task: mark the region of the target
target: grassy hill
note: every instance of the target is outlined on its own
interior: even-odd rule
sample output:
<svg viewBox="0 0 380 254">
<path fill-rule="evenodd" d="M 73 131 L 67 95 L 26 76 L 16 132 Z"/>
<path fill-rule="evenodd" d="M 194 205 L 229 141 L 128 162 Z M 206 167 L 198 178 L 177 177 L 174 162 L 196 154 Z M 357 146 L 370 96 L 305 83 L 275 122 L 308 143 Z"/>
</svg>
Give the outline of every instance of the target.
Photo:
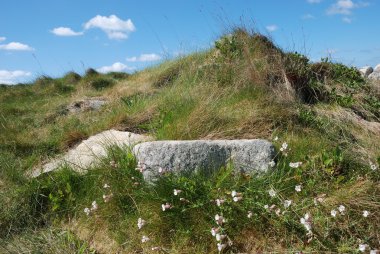
<svg viewBox="0 0 380 254">
<path fill-rule="evenodd" d="M 121 73 L 100 74 L 90 68 L 83 77 L 72 72 L 59 79 L 40 77 L 32 85 L 0 86 L 0 253 L 117 253 L 217 253 L 219 246 L 226 253 L 312 252 L 359 253 L 359 245 L 368 245 L 366 250 L 379 249 L 380 209 L 380 176 L 378 166 L 380 159 L 380 84 L 364 80 L 356 69 L 325 59 L 313 64 L 304 56 L 296 52 L 285 52 L 264 36 L 237 28 L 231 34 L 221 37 L 212 49 L 165 62 L 157 66 L 129 75 Z M 103 164 L 83 176 L 66 169 L 34 179 L 25 178 L 26 172 L 75 145 L 89 136 L 111 128 L 152 135 L 158 140 L 221 139 L 262 138 L 272 140 L 278 149 L 276 164 L 270 173 L 263 175 L 240 175 L 229 166 L 210 177 L 201 173 L 194 175 L 175 175 L 167 174 L 152 185 L 143 182 L 141 174 L 135 170 L 136 162 L 129 149 L 112 148 Z M 100 110 L 71 114 L 66 109 L 69 104 L 82 98 L 102 97 L 110 102 Z M 220 227 L 220 233 L 227 237 L 219 243 L 210 233 L 212 228 L 219 228 L 214 217 L 221 214 L 227 220 Z M 242 193 L 242 200 L 234 202 L 231 195 L 233 190 Z M 83 211 L 97 201 L 97 207 L 88 215 Z M 144 219 L 147 223 L 139 230 L 137 226 L 138 217 Z M 174 207 L 163 212 L 160 205 L 169 203 Z M 172 195 L 174 189 L 183 190 L 179 196 Z M 225 201 L 220 207 L 216 203 L 217 198 Z M 145 236 L 151 239 L 145 243 L 140 240 Z M 285 143 L 289 146 L 283 151 L 279 150 Z"/>
</svg>

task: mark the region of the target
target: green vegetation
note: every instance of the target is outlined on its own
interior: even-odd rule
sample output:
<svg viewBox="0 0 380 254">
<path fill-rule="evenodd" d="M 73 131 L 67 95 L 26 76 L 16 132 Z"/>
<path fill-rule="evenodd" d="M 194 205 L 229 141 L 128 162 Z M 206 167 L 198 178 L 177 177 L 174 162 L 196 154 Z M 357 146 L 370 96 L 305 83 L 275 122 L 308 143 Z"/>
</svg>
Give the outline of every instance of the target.
<svg viewBox="0 0 380 254">
<path fill-rule="evenodd" d="M 157 252 L 154 247 L 169 253 L 218 253 L 216 238 L 211 235 L 211 228 L 219 228 L 214 215 L 224 216 L 225 222 L 219 217 L 220 234 L 226 236 L 219 246 L 226 253 L 312 252 L 359 253 L 359 244 L 367 244 L 369 249 L 379 249 L 380 181 L 378 165 L 380 161 L 380 93 L 354 69 L 325 59 L 318 63 L 312 63 L 304 56 L 296 52 L 284 52 L 264 36 L 239 29 L 215 42 L 215 48 L 170 61 L 131 75 L 120 73 L 101 74 L 90 68 L 83 77 L 71 72 L 59 79 L 40 77 L 32 85 L 0 86 L 0 252 L 18 253 L 24 251 L 43 253 L 114 253 Z M 84 138 L 110 128 L 150 134 L 158 139 L 202 139 L 262 138 L 273 140 L 279 152 L 273 170 L 266 174 L 244 175 L 236 173 L 230 165 L 211 175 L 205 173 L 175 175 L 167 172 L 152 185 L 144 182 L 129 148 L 111 148 L 103 163 L 85 175 L 79 175 L 68 168 L 33 179 L 26 178 L 25 173 L 49 158 L 58 155 Z M 64 109 L 74 100 L 100 96 L 110 102 L 98 111 L 88 111 L 77 114 L 68 114 Z M 143 236 L 149 237 L 149 241 L 142 243 Z"/>
</svg>

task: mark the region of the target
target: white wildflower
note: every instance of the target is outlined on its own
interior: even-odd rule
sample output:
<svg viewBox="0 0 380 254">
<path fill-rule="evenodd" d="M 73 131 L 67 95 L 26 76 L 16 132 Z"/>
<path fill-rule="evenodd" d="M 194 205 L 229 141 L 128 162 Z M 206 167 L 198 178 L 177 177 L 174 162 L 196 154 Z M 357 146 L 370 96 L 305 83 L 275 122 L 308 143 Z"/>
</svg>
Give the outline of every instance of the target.
<svg viewBox="0 0 380 254">
<path fill-rule="evenodd" d="M 292 204 L 292 200 L 285 200 L 284 203 L 284 207 L 287 208 Z"/>
<path fill-rule="evenodd" d="M 163 250 L 162 247 L 156 246 L 157 247 L 152 247 L 151 250 L 154 251 L 159 251 Z"/>
<path fill-rule="evenodd" d="M 175 190 L 173 192 L 175 196 L 179 195 L 182 191 L 182 190 L 173 189 Z"/>
<path fill-rule="evenodd" d="M 302 164 L 302 162 L 290 162 L 289 165 L 289 167 L 293 168 L 297 168 L 301 166 Z"/>
<path fill-rule="evenodd" d="M 218 233 L 218 234 L 215 235 L 216 240 L 219 242 L 225 239 L 226 237 L 226 235 L 223 235 Z"/>
<path fill-rule="evenodd" d="M 92 211 L 96 211 L 98 209 L 98 205 L 96 201 L 93 201 L 91 207 L 92 205 L 91 210 Z"/>
<path fill-rule="evenodd" d="M 365 252 L 368 246 L 367 244 L 359 244 L 359 251 L 361 252 Z"/>
<path fill-rule="evenodd" d="M 227 245 L 225 244 L 217 243 L 217 247 L 219 252 L 220 252 L 225 248 L 226 248 Z"/>
<path fill-rule="evenodd" d="M 86 207 L 84 210 L 85 213 L 88 217 L 90 214 L 91 210 L 90 209 Z"/>
<path fill-rule="evenodd" d="M 376 170 L 379 168 L 375 165 L 377 164 L 375 164 L 371 162 L 370 161 L 370 166 L 371 170 L 375 171 Z"/>
<path fill-rule="evenodd" d="M 264 209 L 268 210 L 269 209 L 269 205 L 264 205 Z"/>
<path fill-rule="evenodd" d="M 138 224 L 137 222 L 138 229 L 141 229 L 146 223 L 146 221 L 141 218 L 138 218 Z"/>
<path fill-rule="evenodd" d="M 184 198 L 180 198 L 180 201 L 186 203 L 190 203 L 190 201 Z"/>
<path fill-rule="evenodd" d="M 107 183 L 105 184 L 104 184 L 103 188 L 108 189 L 106 188 L 110 188 L 110 187 Z"/>
<path fill-rule="evenodd" d="M 297 192 L 301 192 L 301 190 L 302 186 L 300 185 L 296 185 L 295 188 L 296 193 Z"/>
<path fill-rule="evenodd" d="M 346 209 L 344 205 L 340 205 L 338 208 L 338 209 L 341 214 L 345 214 L 344 213 Z"/>
<path fill-rule="evenodd" d="M 225 221 L 224 217 L 220 215 L 216 214 L 218 215 L 215 215 L 215 220 L 218 225 L 222 225 Z"/>
<path fill-rule="evenodd" d="M 370 254 L 379 254 L 380 253 L 379 250 L 370 250 Z"/>
<path fill-rule="evenodd" d="M 216 236 L 216 233 L 217 235 L 220 231 L 220 228 L 219 227 L 215 227 L 211 229 L 211 232 L 212 236 Z"/>
<path fill-rule="evenodd" d="M 226 201 L 223 199 L 217 199 L 215 200 L 218 207 L 219 207 Z"/>
<path fill-rule="evenodd" d="M 244 198 L 240 196 L 237 196 L 233 198 L 234 203 L 235 202 L 238 202 L 242 200 Z"/>
<path fill-rule="evenodd" d="M 364 211 L 363 212 L 363 217 L 367 218 L 370 214 L 370 212 L 366 210 Z"/>
<path fill-rule="evenodd" d="M 162 206 L 162 211 L 165 211 L 172 208 L 172 205 L 168 203 L 164 204 L 162 204 L 161 208 Z"/>
<path fill-rule="evenodd" d="M 274 139 L 274 141 L 279 141 L 277 140 L 279 139 L 277 135 Z"/>
<path fill-rule="evenodd" d="M 253 214 L 252 211 L 248 211 L 248 215 L 247 216 L 248 218 L 252 218 Z"/>
<path fill-rule="evenodd" d="M 103 199 L 105 203 L 109 202 L 112 197 L 113 197 L 113 193 L 111 193 L 107 195 L 103 194 Z"/>
<path fill-rule="evenodd" d="M 142 239 L 141 242 L 144 243 L 150 241 L 150 238 L 144 235 L 143 237 L 142 235 Z"/>
<path fill-rule="evenodd" d="M 280 150 L 282 152 L 286 151 L 288 147 L 288 144 L 285 142 L 284 142 L 281 147 Z"/>
<path fill-rule="evenodd" d="M 336 217 L 337 213 L 337 212 L 334 208 L 333 211 L 332 209 L 330 213 L 332 217 Z"/>
<path fill-rule="evenodd" d="M 166 172 L 166 170 L 161 167 L 158 168 L 158 173 L 161 174 L 165 174 Z"/>
<path fill-rule="evenodd" d="M 281 213 L 281 209 L 278 208 L 275 212 L 276 215 L 279 216 L 280 216 Z"/>
<path fill-rule="evenodd" d="M 303 218 L 300 219 L 300 222 L 305 228 L 308 232 L 307 234 L 310 235 L 312 235 L 311 228 L 312 223 L 310 214 L 308 213 L 306 213 Z"/>
<path fill-rule="evenodd" d="M 231 193 L 231 196 L 234 197 L 241 197 L 242 195 L 242 193 L 238 192 L 237 193 L 234 189 Z"/>
<path fill-rule="evenodd" d="M 275 161 L 273 161 L 273 160 L 269 162 L 269 166 L 273 168 L 273 166 L 274 168 L 276 164 Z"/>
<path fill-rule="evenodd" d="M 276 195 L 276 194 L 275 190 L 271 189 L 270 191 L 269 189 L 269 194 L 271 197 L 275 197 Z"/>
</svg>

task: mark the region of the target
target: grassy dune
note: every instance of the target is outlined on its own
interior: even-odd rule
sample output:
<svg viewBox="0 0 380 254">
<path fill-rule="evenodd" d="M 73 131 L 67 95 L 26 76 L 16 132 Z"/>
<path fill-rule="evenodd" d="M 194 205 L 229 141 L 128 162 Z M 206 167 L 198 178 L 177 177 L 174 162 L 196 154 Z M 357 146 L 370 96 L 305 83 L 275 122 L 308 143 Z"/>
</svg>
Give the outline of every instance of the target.
<svg viewBox="0 0 380 254">
<path fill-rule="evenodd" d="M 31 85 L 0 86 L 0 253 L 157 253 L 217 253 L 219 247 L 223 253 L 283 253 L 301 251 L 305 253 L 359 253 L 359 246 L 366 247 L 366 251 L 380 249 L 380 190 L 378 166 L 380 162 L 380 86 L 363 79 L 357 70 L 326 59 L 314 64 L 298 52 L 285 52 L 264 36 L 241 29 L 237 29 L 215 42 L 215 48 L 169 61 L 130 75 L 120 73 L 100 74 L 90 68 L 83 77 L 71 72 L 59 79 L 41 77 Z M 87 137 L 110 128 L 148 134 L 161 140 L 262 138 L 272 140 L 279 150 L 272 171 L 264 175 L 240 175 L 229 166 L 213 174 L 175 175 L 167 173 L 153 185 L 144 182 L 129 148 L 111 148 L 103 163 L 85 175 L 79 175 L 66 168 L 35 179 L 26 179 L 25 173 L 49 159 L 65 151 Z M 110 102 L 100 110 L 71 114 L 64 109 L 75 100 L 100 96 Z M 224 239 L 218 243 L 211 233 L 211 228 L 217 228 Z M 225 217 L 225 223 L 220 219 L 217 226 L 216 214 Z M 138 217 L 144 220 L 142 228 L 138 229 Z M 167 203 L 169 207 L 163 212 L 162 205 Z M 151 240 L 142 243 L 144 235 Z M 233 191 L 239 192 L 233 201 Z M 88 215 L 84 211 L 85 207 L 91 210 Z M 174 189 L 182 191 L 174 196 Z"/>
</svg>

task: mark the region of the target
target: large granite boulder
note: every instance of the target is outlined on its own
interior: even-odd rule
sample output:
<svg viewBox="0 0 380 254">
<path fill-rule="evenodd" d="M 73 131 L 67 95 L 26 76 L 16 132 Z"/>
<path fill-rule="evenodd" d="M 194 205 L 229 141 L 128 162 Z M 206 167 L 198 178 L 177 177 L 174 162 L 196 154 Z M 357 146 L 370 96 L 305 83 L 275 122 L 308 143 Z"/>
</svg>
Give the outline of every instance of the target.
<svg viewBox="0 0 380 254">
<path fill-rule="evenodd" d="M 139 163 L 139 167 L 143 169 L 145 179 L 150 179 L 155 177 L 163 171 L 170 171 L 175 172 L 199 170 L 216 170 L 225 165 L 230 161 L 234 166 L 236 170 L 249 173 L 254 172 L 266 172 L 269 168 L 269 164 L 273 159 L 275 155 L 275 150 L 273 145 L 269 142 L 265 140 L 218 140 L 214 141 L 202 140 L 196 140 L 192 141 L 157 141 L 141 143 L 136 145 L 133 150 Z"/>
<path fill-rule="evenodd" d="M 380 80 L 380 71 L 376 72 L 378 71 L 376 71 L 372 73 L 368 76 L 369 79 L 374 80 Z"/>
<path fill-rule="evenodd" d="M 65 165 L 69 166 L 76 171 L 83 172 L 100 162 L 101 158 L 107 155 L 107 149 L 111 146 L 116 146 L 121 147 L 128 146 L 132 146 L 138 143 L 152 140 L 152 138 L 148 136 L 136 134 L 128 132 L 113 130 L 107 130 L 91 137 L 83 141 L 77 146 L 75 148 L 71 149 L 64 154 L 45 163 L 39 168 L 33 171 L 31 175 L 32 177 L 36 177 L 43 173 L 49 172 L 57 169 Z"/>
</svg>

